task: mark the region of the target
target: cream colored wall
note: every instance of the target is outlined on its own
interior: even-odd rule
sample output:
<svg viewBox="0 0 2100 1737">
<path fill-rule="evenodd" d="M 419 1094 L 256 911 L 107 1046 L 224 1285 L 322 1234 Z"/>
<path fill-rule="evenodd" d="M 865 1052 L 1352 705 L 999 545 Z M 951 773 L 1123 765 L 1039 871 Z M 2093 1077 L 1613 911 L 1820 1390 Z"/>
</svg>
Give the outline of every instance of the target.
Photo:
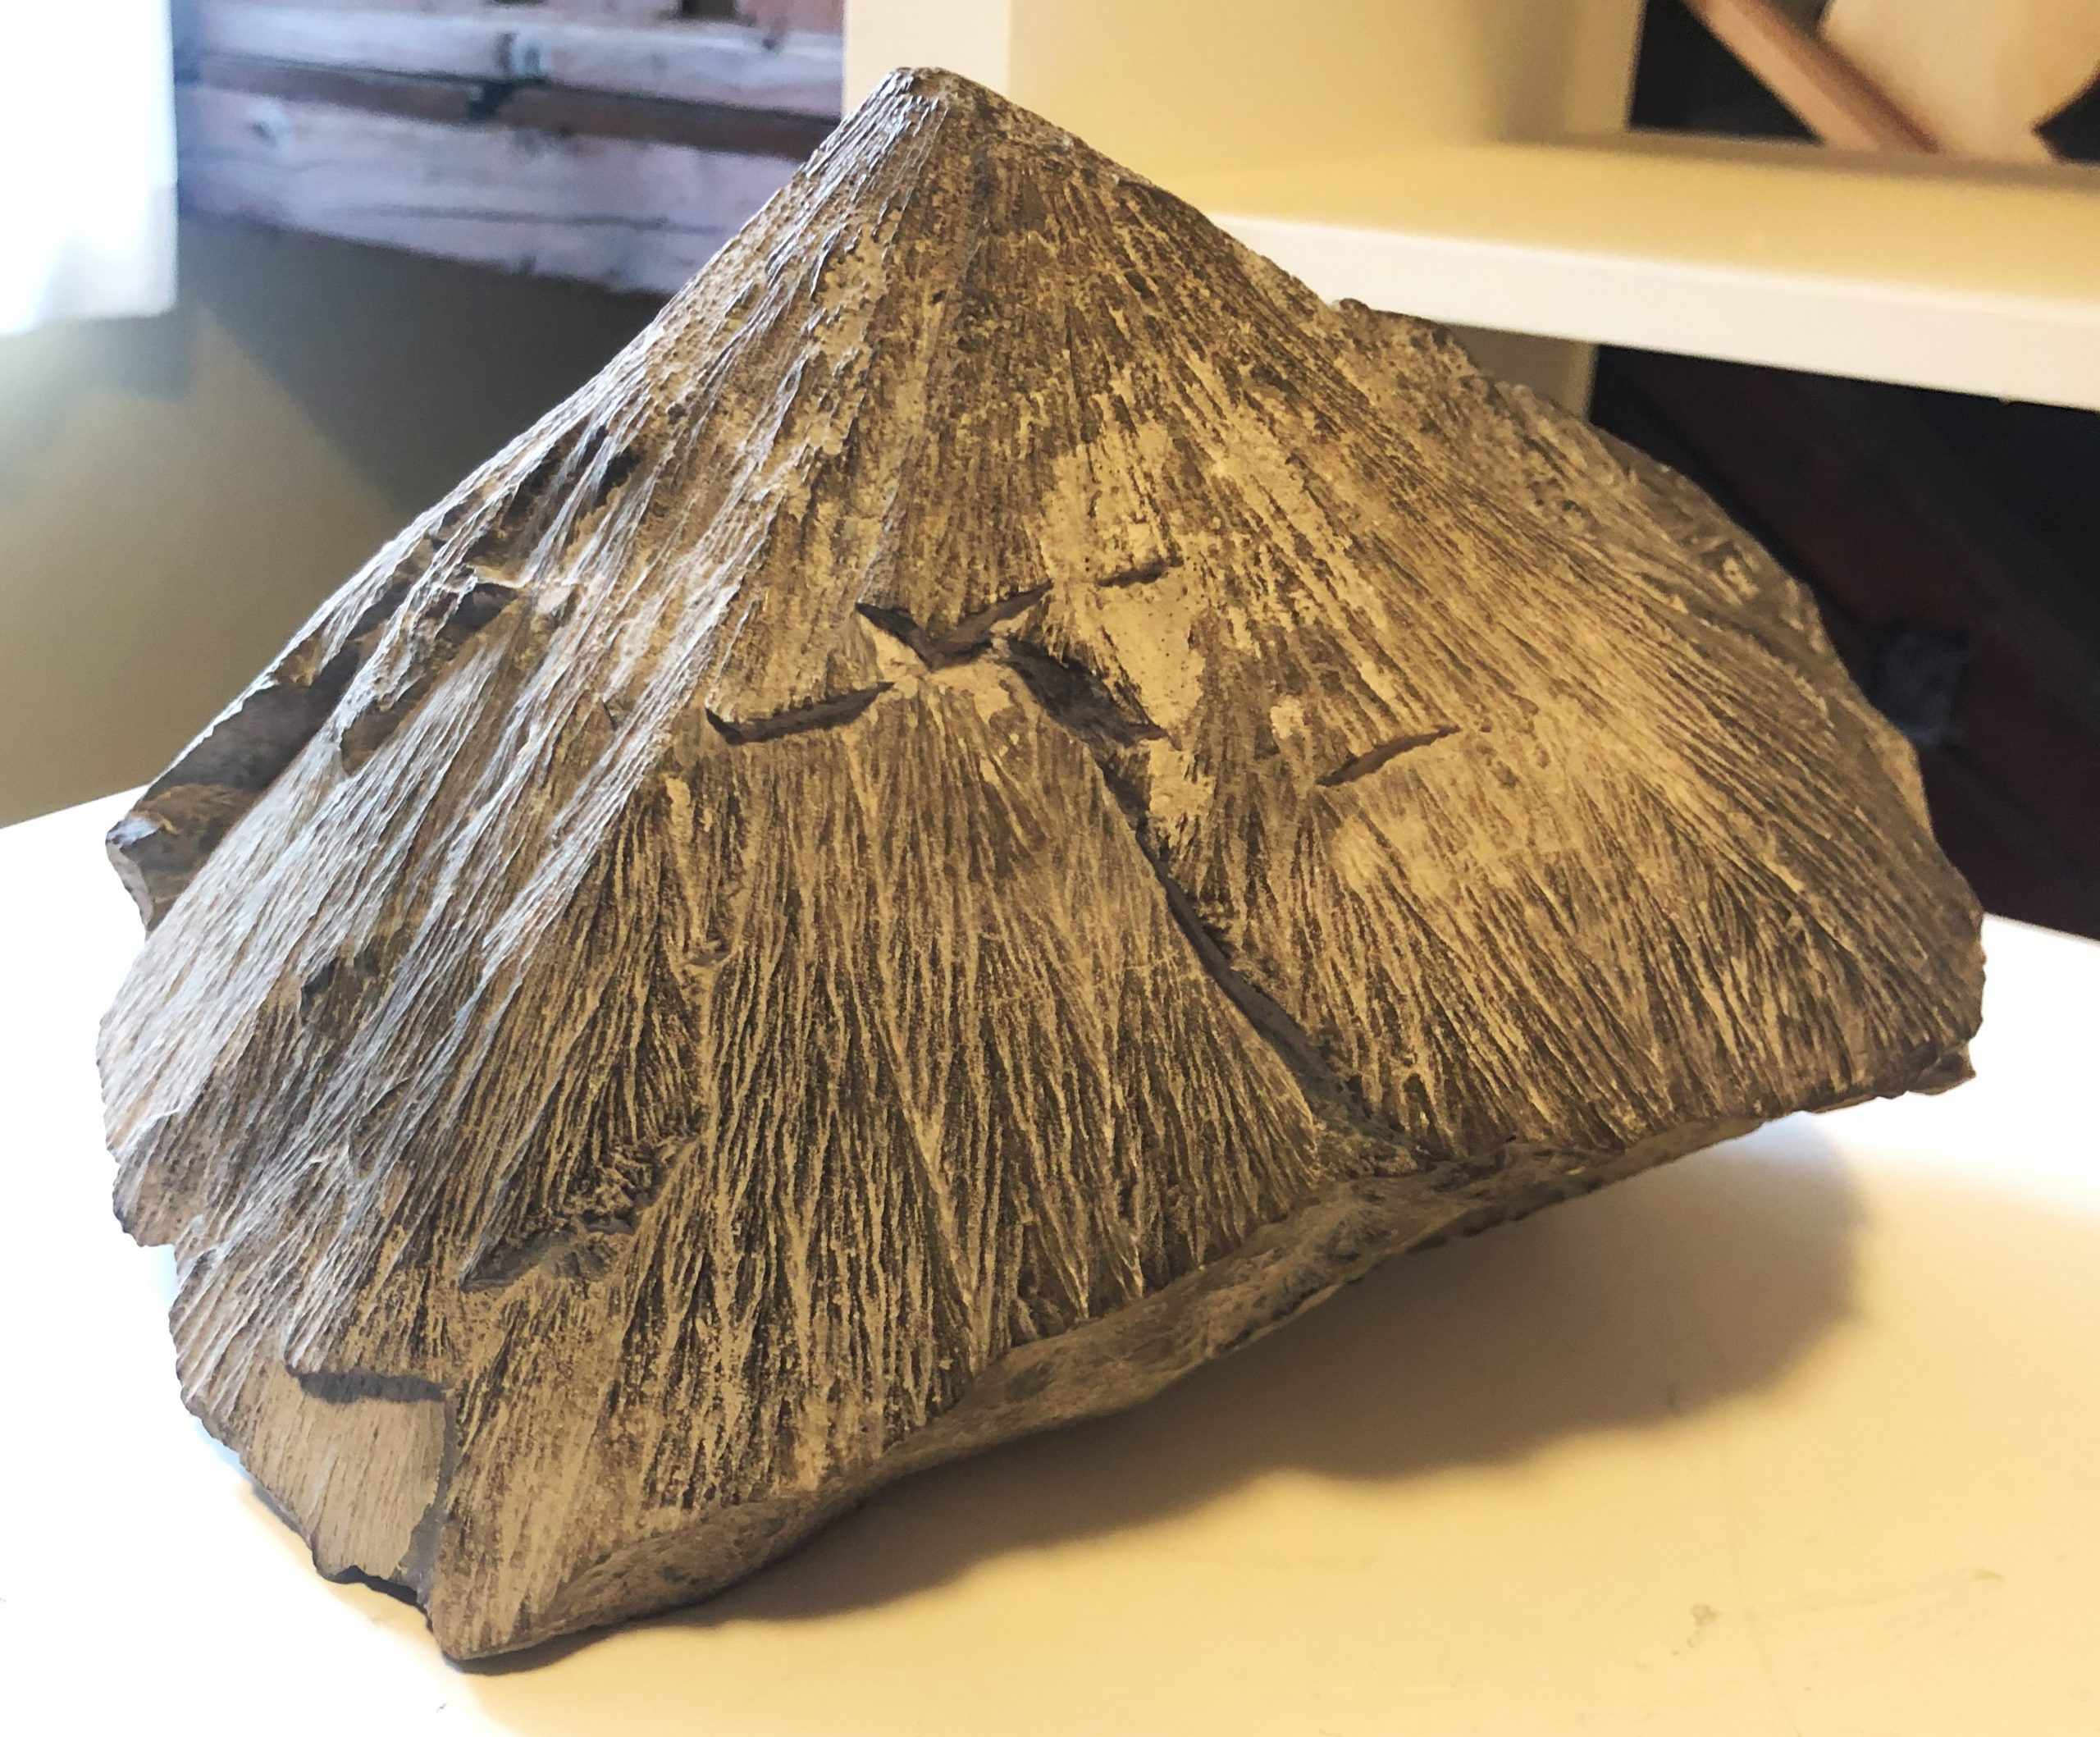
<svg viewBox="0 0 2100 1737">
<path fill-rule="evenodd" d="M 184 232 L 182 305 L 164 319 L 53 328 L 0 341 L 0 825 L 145 780 L 262 665 L 318 602 L 402 522 L 600 366 L 654 311 L 649 303 L 372 249 L 231 226 L 189 224 Z"/>
<path fill-rule="evenodd" d="M 846 85 L 850 104 L 894 65 L 941 64 L 980 80 L 1072 130 L 1112 157 L 1171 186 L 1182 176 L 1230 165 L 1313 163 L 1404 144 L 1535 139 L 1614 132 L 1623 127 L 1642 5 L 1636 0 L 1294 0 L 1288 7 L 1212 0 L 854 0 L 847 8 Z"/>
</svg>

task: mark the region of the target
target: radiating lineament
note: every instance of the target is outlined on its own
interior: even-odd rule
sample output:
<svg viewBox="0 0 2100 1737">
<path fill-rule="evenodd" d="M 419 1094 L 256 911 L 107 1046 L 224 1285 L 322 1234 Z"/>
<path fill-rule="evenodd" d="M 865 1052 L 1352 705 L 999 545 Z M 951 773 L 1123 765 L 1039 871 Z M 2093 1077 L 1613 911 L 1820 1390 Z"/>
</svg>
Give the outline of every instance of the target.
<svg viewBox="0 0 2100 1737">
<path fill-rule="evenodd" d="M 626 353 L 380 552 L 147 793 L 110 841 L 150 928 L 101 1043 L 119 1213 L 136 1236 L 174 1245 L 184 1280 L 171 1315 L 185 1399 L 312 1543 L 320 1565 L 398 1582 L 455 1657 L 499 1652 L 726 1586 L 893 1478 L 1033 1429 L 1133 1404 L 1395 1253 L 1527 1212 L 1780 1114 L 1959 1080 L 1981 987 L 1975 907 L 1930 840 L 1910 752 L 1847 683 L 1804 594 L 1695 489 L 1523 391 L 1486 379 L 1434 327 L 1317 299 L 1169 195 L 966 80 L 920 72 L 890 79 Z"/>
</svg>

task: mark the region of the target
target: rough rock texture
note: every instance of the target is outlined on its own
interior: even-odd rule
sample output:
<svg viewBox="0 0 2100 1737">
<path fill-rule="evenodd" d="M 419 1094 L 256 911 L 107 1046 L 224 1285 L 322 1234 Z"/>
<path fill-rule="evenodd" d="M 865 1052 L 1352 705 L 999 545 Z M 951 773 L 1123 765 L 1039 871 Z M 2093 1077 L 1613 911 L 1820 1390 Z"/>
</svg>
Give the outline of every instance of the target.
<svg viewBox="0 0 2100 1737">
<path fill-rule="evenodd" d="M 1388 1254 L 1523 1212 L 1785 1113 L 1957 1081 L 1979 1003 L 1977 912 L 1929 836 L 1910 753 L 1846 682 L 1802 593 L 1694 490 L 1526 392 L 1487 380 L 1435 328 L 1318 299 L 1165 193 L 964 80 L 896 75 L 619 360 L 387 547 L 152 789 L 111 841 L 152 930 L 103 1038 L 120 1214 L 137 1237 L 176 1245 L 184 1281 L 172 1316 L 185 1398 L 312 1542 L 318 1564 L 405 1584 L 453 1655 L 492 1653 L 721 1588 L 898 1474 L 1056 1422 L 1128 1405 L 1305 1307 Z"/>
</svg>

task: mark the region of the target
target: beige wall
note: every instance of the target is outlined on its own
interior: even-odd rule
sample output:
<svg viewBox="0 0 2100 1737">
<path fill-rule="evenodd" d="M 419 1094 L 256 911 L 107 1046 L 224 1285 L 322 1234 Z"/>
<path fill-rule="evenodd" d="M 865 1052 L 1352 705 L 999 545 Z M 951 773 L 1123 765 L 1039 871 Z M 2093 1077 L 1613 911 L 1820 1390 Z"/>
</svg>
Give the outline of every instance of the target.
<svg viewBox="0 0 2100 1737">
<path fill-rule="evenodd" d="M 182 305 L 167 318 L 54 328 L 0 341 L 0 824 L 146 780 L 267 661 L 312 609 L 402 522 L 599 367 L 654 311 L 647 302 L 330 242 L 225 225 L 189 224 L 184 232 Z"/>
</svg>

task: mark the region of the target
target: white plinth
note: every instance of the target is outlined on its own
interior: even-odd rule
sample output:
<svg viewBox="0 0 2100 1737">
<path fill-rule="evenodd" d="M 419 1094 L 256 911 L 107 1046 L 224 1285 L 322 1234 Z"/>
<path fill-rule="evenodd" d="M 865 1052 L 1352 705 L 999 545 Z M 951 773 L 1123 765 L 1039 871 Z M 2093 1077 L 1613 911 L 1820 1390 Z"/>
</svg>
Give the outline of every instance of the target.
<svg viewBox="0 0 2100 1737">
<path fill-rule="evenodd" d="M 1995 922 L 1979 1080 L 1954 1094 L 1795 1121 L 1471 1242 L 1392 1264 L 1340 1298 L 1132 1415 L 1029 1442 L 897 1488 L 785 1563 L 694 1612 L 614 1632 L 531 1670 L 468 1674 L 441 1661 L 415 1611 L 372 1590 L 331 1585 L 178 1404 L 164 1319 L 168 1257 L 135 1249 L 111 1221 L 91 1052 L 94 1023 L 136 942 L 136 922 L 98 848 L 116 799 L 0 831 L 0 1100 L 7 1109 L 7 1239 L 0 1279 L 0 1717 L 20 1733 L 408 1734 L 1093 1737 L 1093 1734 L 1669 1734 L 1669 1737 L 2091 1737 L 2100 1713 L 2100 1147 L 2091 1108 L 2100 1025 L 2100 946 Z"/>
</svg>

